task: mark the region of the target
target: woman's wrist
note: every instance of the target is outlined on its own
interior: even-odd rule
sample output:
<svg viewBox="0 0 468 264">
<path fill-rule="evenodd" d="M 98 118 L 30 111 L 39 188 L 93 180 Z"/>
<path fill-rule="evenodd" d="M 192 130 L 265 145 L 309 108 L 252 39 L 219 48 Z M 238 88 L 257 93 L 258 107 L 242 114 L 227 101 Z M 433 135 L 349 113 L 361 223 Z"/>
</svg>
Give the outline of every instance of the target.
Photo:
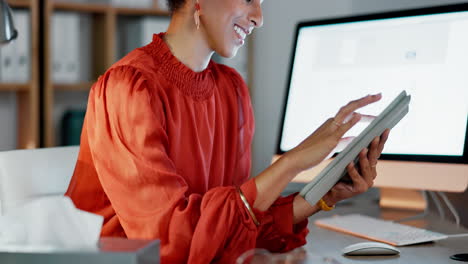
<svg viewBox="0 0 468 264">
<path fill-rule="evenodd" d="M 293 177 L 291 179 L 295 177 L 298 174 L 302 172 L 302 169 L 297 165 L 298 161 L 295 157 L 294 153 L 293 151 L 289 151 L 281 156 L 281 158 L 276 162 L 280 162 L 284 165 L 283 166 L 289 175 L 293 175 Z"/>
<path fill-rule="evenodd" d="M 304 220 L 317 212 L 322 210 L 322 209 L 318 204 L 312 205 L 300 195 L 296 195 L 296 196 L 293 202 L 293 212 L 294 224 L 296 224 Z M 324 203 L 325 203 L 327 208 L 334 208 L 334 207 L 337 202 L 328 194 L 321 199 Z"/>
<path fill-rule="evenodd" d="M 257 197 L 255 201 L 253 207 L 261 211 L 264 211 L 268 209 L 275 200 L 279 197 L 281 193 L 286 187 L 291 180 L 297 175 L 293 169 L 292 170 L 291 162 L 288 157 L 284 158 L 282 157 L 275 162 L 262 172 L 255 177 L 255 181 L 257 188 Z"/>
<path fill-rule="evenodd" d="M 305 200 L 302 196 L 298 195 L 296 195 L 293 202 L 293 223 L 296 224 L 301 222 L 306 219 L 320 210 L 317 205 L 312 205 Z"/>
<path fill-rule="evenodd" d="M 326 205 L 330 207 L 334 207 L 335 205 L 338 201 L 337 201 L 332 197 L 330 193 L 328 193 L 322 197 L 322 199 L 326 204 Z"/>
</svg>

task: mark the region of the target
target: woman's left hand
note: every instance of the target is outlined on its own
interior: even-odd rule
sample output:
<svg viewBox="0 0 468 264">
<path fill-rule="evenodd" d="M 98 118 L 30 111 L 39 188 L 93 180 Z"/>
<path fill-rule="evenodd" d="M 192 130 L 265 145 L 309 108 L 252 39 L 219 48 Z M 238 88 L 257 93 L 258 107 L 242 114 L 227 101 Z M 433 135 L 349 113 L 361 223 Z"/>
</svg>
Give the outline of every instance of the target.
<svg viewBox="0 0 468 264">
<path fill-rule="evenodd" d="M 366 191 L 373 186 L 377 174 L 376 167 L 378 159 L 384 147 L 386 141 L 387 141 L 390 130 L 388 128 L 380 137 L 376 137 L 371 143 L 369 149 L 367 148 L 360 152 L 359 157 L 359 171 L 356 167 L 354 163 L 350 163 L 347 167 L 347 171 L 353 183 L 338 182 L 323 198 L 323 199 L 327 205 L 331 206 L 342 200 L 349 198 L 362 193 Z"/>
</svg>

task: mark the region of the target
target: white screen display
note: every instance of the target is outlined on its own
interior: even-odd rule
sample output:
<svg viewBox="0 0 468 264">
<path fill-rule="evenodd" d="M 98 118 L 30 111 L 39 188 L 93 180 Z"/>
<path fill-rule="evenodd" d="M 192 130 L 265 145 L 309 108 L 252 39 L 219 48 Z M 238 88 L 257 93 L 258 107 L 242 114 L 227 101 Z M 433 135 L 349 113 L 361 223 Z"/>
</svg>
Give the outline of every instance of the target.
<svg viewBox="0 0 468 264">
<path fill-rule="evenodd" d="M 382 92 L 383 98 L 377 103 L 359 110 L 359 113 L 377 115 L 404 89 L 411 95 L 410 111 L 406 117 L 392 130 L 384 151 L 385 154 L 463 156 L 468 114 L 468 12 L 455 12 L 451 13 L 374 20 L 303 27 L 299 31 L 290 82 L 289 92 L 280 145 L 281 151 L 287 151 L 296 146 L 325 121 L 336 114 L 340 107 L 353 100 L 369 94 Z M 357 135 L 368 124 L 362 123 L 353 128 L 345 136 Z"/>
</svg>

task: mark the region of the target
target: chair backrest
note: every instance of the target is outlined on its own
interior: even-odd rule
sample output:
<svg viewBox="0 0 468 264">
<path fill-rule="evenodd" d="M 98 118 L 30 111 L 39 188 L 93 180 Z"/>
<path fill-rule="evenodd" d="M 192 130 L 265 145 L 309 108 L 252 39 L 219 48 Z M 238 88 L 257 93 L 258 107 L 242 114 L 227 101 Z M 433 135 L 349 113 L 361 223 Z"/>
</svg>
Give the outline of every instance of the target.
<svg viewBox="0 0 468 264">
<path fill-rule="evenodd" d="M 49 195 L 63 195 L 67 189 L 76 164 L 79 149 L 78 145 L 69 147 L 62 147 L 35 149 L 17 150 L 0 152 L 0 212 L 3 214 L 11 208 L 37 197 Z"/>
</svg>

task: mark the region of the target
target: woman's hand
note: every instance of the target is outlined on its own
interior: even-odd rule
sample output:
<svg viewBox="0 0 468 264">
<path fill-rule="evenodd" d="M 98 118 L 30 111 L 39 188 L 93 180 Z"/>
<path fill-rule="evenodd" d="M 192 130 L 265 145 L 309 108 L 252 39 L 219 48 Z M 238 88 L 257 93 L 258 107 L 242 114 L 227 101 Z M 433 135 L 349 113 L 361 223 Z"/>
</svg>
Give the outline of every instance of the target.
<svg viewBox="0 0 468 264">
<path fill-rule="evenodd" d="M 337 146 L 341 140 L 347 140 L 342 138 L 344 134 L 356 124 L 361 119 L 361 115 L 354 112 L 358 109 L 375 102 L 381 99 L 381 94 L 369 95 L 358 100 L 352 101 L 345 106 L 341 108 L 334 118 L 329 119 L 299 145 L 282 156 L 289 160 L 293 170 L 297 173 L 315 166 L 325 159 Z"/>
<path fill-rule="evenodd" d="M 387 129 L 380 137 L 376 137 L 372 142 L 369 148 L 361 151 L 359 155 L 359 164 L 356 164 L 350 163 L 347 167 L 347 171 L 353 183 L 338 182 L 323 198 L 327 205 L 331 206 L 342 200 L 349 198 L 366 191 L 373 186 L 377 173 L 376 169 L 377 161 L 381 153 L 388 138 L 389 130 Z M 355 166 L 359 165 L 359 171 Z"/>
<path fill-rule="evenodd" d="M 353 183 L 349 183 L 339 182 L 322 198 L 328 206 L 333 206 L 338 202 L 362 193 L 366 191 L 373 186 L 374 180 L 377 176 L 376 167 L 378 159 L 380 156 L 389 135 L 390 130 L 388 128 L 380 137 L 376 137 L 371 143 L 369 149 L 367 148 L 360 152 L 359 157 L 359 171 L 352 162 L 347 167 L 347 171 Z M 303 197 L 296 195 L 294 202 L 294 223 L 300 222 L 319 210 L 318 206 L 309 204 Z"/>
<path fill-rule="evenodd" d="M 342 140 L 343 135 L 360 120 L 362 116 L 354 111 L 358 109 L 375 102 L 381 99 L 381 94 L 371 95 L 352 101 L 345 106 L 341 108 L 334 118 L 329 119 L 323 124 L 311 135 L 295 148 L 285 154 L 278 160 L 254 178 L 257 188 L 257 196 L 253 206 L 257 209 L 263 211 L 268 209 L 281 193 L 287 185 L 296 175 L 304 170 L 314 166 L 324 160 L 331 151 L 337 147 L 338 143 Z M 300 206 L 294 209 L 294 211 L 300 210 L 303 213 L 309 211 L 298 208 L 307 208 L 308 204 L 301 204 L 305 206 Z M 347 194 L 340 192 L 340 196 L 332 196 L 331 198 L 338 198 Z"/>
</svg>

